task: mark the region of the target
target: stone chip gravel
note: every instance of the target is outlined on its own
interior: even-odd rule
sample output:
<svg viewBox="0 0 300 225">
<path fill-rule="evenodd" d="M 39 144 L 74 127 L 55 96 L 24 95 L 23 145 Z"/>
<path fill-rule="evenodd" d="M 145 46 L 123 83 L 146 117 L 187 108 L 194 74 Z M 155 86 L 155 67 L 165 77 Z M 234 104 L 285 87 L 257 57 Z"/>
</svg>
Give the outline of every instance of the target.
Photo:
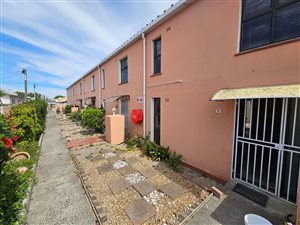
<svg viewBox="0 0 300 225">
<path fill-rule="evenodd" d="M 116 169 L 120 169 L 128 165 L 129 164 L 124 161 L 120 160 L 119 160 L 113 164 L 113 167 Z"/>
<path fill-rule="evenodd" d="M 146 178 L 139 173 L 137 172 L 134 173 L 129 174 L 126 176 L 126 180 L 132 185 L 136 184 L 144 180 Z"/>
</svg>

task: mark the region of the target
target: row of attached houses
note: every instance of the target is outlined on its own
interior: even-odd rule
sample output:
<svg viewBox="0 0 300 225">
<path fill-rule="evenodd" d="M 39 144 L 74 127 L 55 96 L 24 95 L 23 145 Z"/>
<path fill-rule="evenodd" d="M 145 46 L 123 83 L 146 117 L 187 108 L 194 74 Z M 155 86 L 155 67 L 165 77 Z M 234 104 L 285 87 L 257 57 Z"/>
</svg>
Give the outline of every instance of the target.
<svg viewBox="0 0 300 225">
<path fill-rule="evenodd" d="M 236 0 L 232 1 L 182 0 L 167 10 L 66 89 L 68 104 L 104 106 L 108 115 L 113 107 L 126 117 L 125 123 L 126 133 L 130 136 L 137 134 L 147 136 L 158 144 L 165 145 L 182 154 L 185 163 L 222 182 L 233 179 L 288 202 L 292 204 L 297 204 L 300 150 L 300 0 Z M 130 120 L 132 109 L 142 109 L 144 120 L 142 124 L 135 124 Z"/>
</svg>

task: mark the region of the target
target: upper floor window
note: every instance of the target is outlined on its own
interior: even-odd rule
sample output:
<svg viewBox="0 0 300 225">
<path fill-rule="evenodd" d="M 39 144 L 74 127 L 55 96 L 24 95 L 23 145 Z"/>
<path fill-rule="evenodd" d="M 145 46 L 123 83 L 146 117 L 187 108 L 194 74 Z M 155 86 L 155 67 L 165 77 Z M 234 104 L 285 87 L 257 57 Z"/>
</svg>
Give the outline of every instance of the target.
<svg viewBox="0 0 300 225">
<path fill-rule="evenodd" d="M 161 73 L 161 38 L 159 38 L 153 41 L 153 74 L 157 74 Z"/>
<path fill-rule="evenodd" d="M 101 88 L 104 89 L 105 89 L 105 71 L 106 70 L 102 69 L 101 78 Z"/>
<path fill-rule="evenodd" d="M 298 37 L 300 37 L 300 1 L 298 0 L 243 0 L 242 11 L 241 32 L 241 36 L 240 49 L 241 51 L 250 49 Z"/>
<path fill-rule="evenodd" d="M 73 96 L 75 96 L 75 87 L 73 85 Z"/>
<path fill-rule="evenodd" d="M 80 83 L 80 94 L 82 94 L 82 83 Z"/>
<path fill-rule="evenodd" d="M 84 80 L 84 93 L 86 93 L 86 80 Z"/>
<path fill-rule="evenodd" d="M 123 83 L 127 83 L 128 81 L 128 59 L 127 57 L 121 60 L 120 61 L 120 81 L 121 85 Z"/>
<path fill-rule="evenodd" d="M 95 78 L 93 75 L 91 78 L 91 91 L 95 91 Z"/>
</svg>

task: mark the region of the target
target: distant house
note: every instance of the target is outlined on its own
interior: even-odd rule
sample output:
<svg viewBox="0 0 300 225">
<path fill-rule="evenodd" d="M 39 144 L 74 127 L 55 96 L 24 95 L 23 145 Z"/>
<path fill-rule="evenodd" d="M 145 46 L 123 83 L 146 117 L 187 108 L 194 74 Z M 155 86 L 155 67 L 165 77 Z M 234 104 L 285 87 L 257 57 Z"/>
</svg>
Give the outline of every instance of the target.
<svg viewBox="0 0 300 225">
<path fill-rule="evenodd" d="M 22 103 L 25 99 L 26 98 L 22 95 L 18 95 L 17 93 L 8 91 L 4 91 L 5 95 L 2 97 L 0 97 L 0 113 L 7 113 L 11 105 L 18 104 Z"/>
</svg>

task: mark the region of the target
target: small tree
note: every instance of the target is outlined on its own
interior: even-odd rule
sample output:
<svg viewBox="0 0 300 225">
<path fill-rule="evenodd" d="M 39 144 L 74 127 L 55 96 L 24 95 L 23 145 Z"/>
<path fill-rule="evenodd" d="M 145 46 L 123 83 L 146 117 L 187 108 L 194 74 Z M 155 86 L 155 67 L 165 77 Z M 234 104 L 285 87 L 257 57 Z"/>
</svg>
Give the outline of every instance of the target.
<svg viewBox="0 0 300 225">
<path fill-rule="evenodd" d="M 82 114 L 82 124 L 83 128 L 88 128 L 95 129 L 96 132 L 104 133 L 104 122 L 105 112 L 104 110 L 91 107 L 89 107 L 85 109 Z"/>
</svg>

